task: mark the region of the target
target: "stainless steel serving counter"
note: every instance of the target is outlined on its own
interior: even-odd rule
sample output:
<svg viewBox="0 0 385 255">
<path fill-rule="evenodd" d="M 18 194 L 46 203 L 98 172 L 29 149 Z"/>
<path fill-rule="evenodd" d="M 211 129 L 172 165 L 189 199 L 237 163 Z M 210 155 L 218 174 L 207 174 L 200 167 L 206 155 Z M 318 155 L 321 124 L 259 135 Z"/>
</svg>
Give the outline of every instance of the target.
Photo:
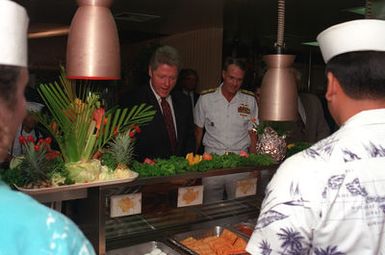
<svg viewBox="0 0 385 255">
<path fill-rule="evenodd" d="M 259 212 L 259 207 L 263 197 L 263 187 L 278 166 L 274 165 L 269 167 L 248 167 L 212 170 L 205 172 L 194 172 L 171 176 L 139 178 L 131 182 L 116 182 L 107 184 L 68 187 L 57 190 L 53 189 L 29 194 L 42 202 L 60 203 L 66 200 L 63 212 L 75 221 L 84 232 L 93 245 L 97 253 L 101 255 L 106 254 L 106 250 L 116 249 L 148 241 L 159 240 L 177 232 L 189 230 L 202 226 L 206 227 L 221 223 L 231 223 L 257 216 Z M 199 181 L 203 177 L 231 174 L 241 172 L 255 172 L 259 177 L 257 183 L 257 195 L 239 199 L 212 204 L 177 208 L 175 204 L 175 191 L 178 186 L 184 186 L 192 180 Z M 141 214 L 123 217 L 111 218 L 109 214 L 110 206 L 110 196 L 134 193 L 139 191 L 143 193 L 143 209 Z M 263 170 L 264 176 L 258 173 Z M 61 209 L 61 205 L 56 208 Z"/>
</svg>

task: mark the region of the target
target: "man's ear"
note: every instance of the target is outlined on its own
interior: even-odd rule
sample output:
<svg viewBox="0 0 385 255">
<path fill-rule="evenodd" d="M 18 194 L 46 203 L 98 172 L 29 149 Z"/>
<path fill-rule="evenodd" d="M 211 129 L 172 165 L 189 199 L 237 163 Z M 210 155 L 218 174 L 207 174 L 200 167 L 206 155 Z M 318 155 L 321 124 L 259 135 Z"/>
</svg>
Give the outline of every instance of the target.
<svg viewBox="0 0 385 255">
<path fill-rule="evenodd" d="M 152 77 L 151 66 L 148 66 L 148 74 L 151 78 Z"/>
<path fill-rule="evenodd" d="M 331 101 L 334 95 L 336 94 L 337 90 L 337 86 L 339 86 L 338 80 L 336 78 L 333 73 L 329 72 L 327 74 L 327 89 L 325 95 L 325 97 L 327 101 Z"/>
</svg>

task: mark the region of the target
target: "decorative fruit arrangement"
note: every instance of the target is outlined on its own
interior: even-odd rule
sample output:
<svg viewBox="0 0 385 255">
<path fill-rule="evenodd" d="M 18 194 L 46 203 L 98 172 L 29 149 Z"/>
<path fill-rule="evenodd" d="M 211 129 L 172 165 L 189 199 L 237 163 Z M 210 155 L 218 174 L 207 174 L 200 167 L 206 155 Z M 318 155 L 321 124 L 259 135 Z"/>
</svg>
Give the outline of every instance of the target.
<svg viewBox="0 0 385 255">
<path fill-rule="evenodd" d="M 18 159 L 19 164 L 14 164 L 15 168 L 9 170 L 2 174 L 4 181 L 23 187 L 43 187 L 60 185 L 72 183 L 81 183 L 126 178 L 133 176 L 133 172 L 127 167 L 132 157 L 133 147 L 132 139 L 136 132 L 140 132 L 139 126 L 144 124 L 151 120 L 155 113 L 151 106 L 142 105 L 134 106 L 131 110 L 115 108 L 105 110 L 100 104 L 100 97 L 98 93 L 92 91 L 89 86 L 80 86 L 77 90 L 70 80 L 65 79 L 64 69 L 61 72 L 60 83 L 42 84 L 38 87 L 38 91 L 49 111 L 50 115 L 37 114 L 36 116 L 41 124 L 49 131 L 59 147 L 60 153 L 56 153 L 56 160 L 48 160 L 54 155 L 45 144 L 22 144 L 26 148 L 24 157 Z M 105 152 L 107 159 L 109 156 L 109 166 L 103 165 L 97 158 Z"/>
</svg>

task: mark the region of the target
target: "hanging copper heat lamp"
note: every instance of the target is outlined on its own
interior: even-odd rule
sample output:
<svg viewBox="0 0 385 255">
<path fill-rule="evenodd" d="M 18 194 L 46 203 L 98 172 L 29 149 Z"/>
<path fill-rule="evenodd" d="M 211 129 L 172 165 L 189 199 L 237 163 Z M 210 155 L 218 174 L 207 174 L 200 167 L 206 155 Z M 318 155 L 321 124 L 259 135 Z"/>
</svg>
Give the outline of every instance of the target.
<svg viewBox="0 0 385 255">
<path fill-rule="evenodd" d="M 259 120 L 264 121 L 295 121 L 297 118 L 297 87 L 294 73 L 291 67 L 295 59 L 295 55 L 291 55 L 283 54 L 284 46 L 283 38 L 284 34 L 284 26 L 285 4 L 285 0 L 278 0 L 278 24 L 277 41 L 275 45 L 277 54 L 265 55 L 263 59 L 267 65 L 267 71 L 262 81 L 260 96 L 259 116 Z"/>
<path fill-rule="evenodd" d="M 72 20 L 67 43 L 67 57 L 66 70 L 68 79 L 97 80 L 115 80 L 120 79 L 120 54 L 119 39 L 115 21 L 109 8 L 112 4 L 112 0 L 76 0 L 79 6 Z"/>
</svg>

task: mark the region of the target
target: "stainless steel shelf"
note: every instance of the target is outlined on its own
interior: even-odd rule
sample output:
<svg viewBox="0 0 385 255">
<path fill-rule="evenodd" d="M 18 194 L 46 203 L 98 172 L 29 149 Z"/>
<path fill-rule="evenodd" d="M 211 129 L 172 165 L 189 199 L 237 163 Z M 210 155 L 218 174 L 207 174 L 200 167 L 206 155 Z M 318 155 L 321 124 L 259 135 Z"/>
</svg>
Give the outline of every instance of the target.
<svg viewBox="0 0 385 255">
<path fill-rule="evenodd" d="M 208 227 L 216 225 L 226 225 L 239 222 L 248 218 L 256 217 L 259 213 L 260 205 L 260 200 L 255 196 L 245 198 L 220 202 L 207 205 L 178 208 L 173 208 L 162 213 L 151 213 L 133 216 L 124 217 L 120 219 L 111 219 L 107 220 L 105 225 L 107 250 L 125 247 L 139 243 L 156 240 L 167 240 L 167 238 L 177 233 L 188 231 L 194 229 Z"/>
</svg>

